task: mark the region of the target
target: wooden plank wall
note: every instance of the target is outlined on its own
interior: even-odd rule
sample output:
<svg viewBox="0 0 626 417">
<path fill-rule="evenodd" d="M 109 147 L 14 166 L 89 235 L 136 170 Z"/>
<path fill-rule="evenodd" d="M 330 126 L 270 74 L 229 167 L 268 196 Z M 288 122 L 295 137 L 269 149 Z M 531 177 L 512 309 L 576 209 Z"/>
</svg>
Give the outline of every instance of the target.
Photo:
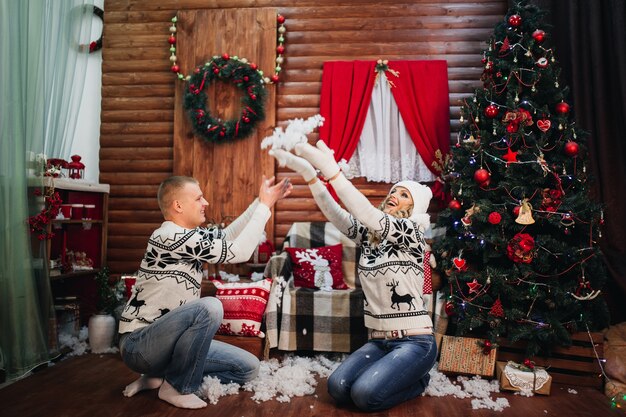
<svg viewBox="0 0 626 417">
<path fill-rule="evenodd" d="M 339 0 L 105 0 L 104 9 L 102 104 L 100 144 L 100 181 L 111 185 L 109 226 L 108 259 L 112 272 L 132 272 L 137 269 L 149 235 L 162 220 L 155 198 L 158 184 L 173 172 L 173 151 L 175 76 L 169 71 L 168 30 L 170 20 L 178 10 L 260 7 L 275 7 L 286 19 L 286 59 L 274 102 L 266 105 L 275 107 L 277 125 L 296 117 L 306 118 L 319 112 L 319 96 L 323 62 L 331 60 L 424 59 L 444 59 L 448 61 L 450 99 L 451 141 L 455 141 L 461 98 L 468 96 L 479 86 L 482 69 L 481 54 L 496 22 L 503 18 L 507 8 L 507 0 L 454 1 Z M 299 178 L 293 177 L 295 187 L 293 195 L 277 204 L 274 217 L 275 242 L 278 246 L 293 221 L 325 220 L 316 207 L 307 188 Z M 355 179 L 355 184 L 375 203 L 380 202 L 390 185 Z M 278 178 L 292 174 L 278 168 Z M 239 196 L 248 202 L 253 196 Z M 220 31 L 220 26 L 206 29 Z"/>
</svg>

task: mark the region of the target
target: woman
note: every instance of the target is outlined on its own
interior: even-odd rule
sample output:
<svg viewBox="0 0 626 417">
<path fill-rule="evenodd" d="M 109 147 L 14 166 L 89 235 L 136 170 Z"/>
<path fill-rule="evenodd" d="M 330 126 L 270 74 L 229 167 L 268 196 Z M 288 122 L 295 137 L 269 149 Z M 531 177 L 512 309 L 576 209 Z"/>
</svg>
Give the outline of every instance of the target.
<svg viewBox="0 0 626 417">
<path fill-rule="evenodd" d="M 369 341 L 345 360 L 328 379 L 328 391 L 339 405 L 353 403 L 362 411 L 375 411 L 387 409 L 422 394 L 429 382 L 429 372 L 435 362 L 437 350 L 432 328 L 432 321 L 423 303 L 424 255 L 427 245 L 424 239 L 424 232 L 431 224 L 426 210 L 433 195 L 429 188 L 414 181 L 402 181 L 394 186 L 379 208 L 374 207 L 343 175 L 332 154 L 323 141 L 318 141 L 317 148 L 307 144 L 298 144 L 294 150 L 300 157 L 283 150 L 273 150 L 269 153 L 276 158 L 281 166 L 286 166 L 299 173 L 307 182 L 318 205 L 326 217 L 343 233 L 361 247 L 358 274 L 365 298 L 364 305 L 365 326 L 371 331 Z M 343 209 L 330 195 L 326 188 L 317 177 L 315 167 L 326 177 L 347 209 Z"/>
</svg>

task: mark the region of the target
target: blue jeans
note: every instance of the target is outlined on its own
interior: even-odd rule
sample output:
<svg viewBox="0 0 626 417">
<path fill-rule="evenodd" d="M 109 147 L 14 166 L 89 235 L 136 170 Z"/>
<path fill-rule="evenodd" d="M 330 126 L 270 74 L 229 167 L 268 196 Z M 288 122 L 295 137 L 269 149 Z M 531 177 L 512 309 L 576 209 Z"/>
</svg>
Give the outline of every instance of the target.
<svg viewBox="0 0 626 417">
<path fill-rule="evenodd" d="M 152 377 L 162 377 L 182 394 L 195 393 L 201 385 L 204 376 L 215 376 L 225 383 L 234 382 L 242 384 L 256 377 L 259 370 L 259 361 L 257 357 L 242 349 L 212 339 L 223 319 L 223 308 L 220 301 L 213 297 L 205 297 L 185 304 L 171 311 L 150 325 L 121 336 L 120 346 L 123 362 L 134 371 Z"/>
<path fill-rule="evenodd" d="M 353 403 L 360 409 L 364 411 L 376 411 L 388 409 L 398 404 L 418 396 L 426 389 L 430 379 L 429 372 L 436 359 L 437 350 L 434 335 L 418 335 L 392 340 L 377 339 L 371 340 L 348 357 L 328 378 L 328 392 L 334 398 L 338 405 Z"/>
</svg>

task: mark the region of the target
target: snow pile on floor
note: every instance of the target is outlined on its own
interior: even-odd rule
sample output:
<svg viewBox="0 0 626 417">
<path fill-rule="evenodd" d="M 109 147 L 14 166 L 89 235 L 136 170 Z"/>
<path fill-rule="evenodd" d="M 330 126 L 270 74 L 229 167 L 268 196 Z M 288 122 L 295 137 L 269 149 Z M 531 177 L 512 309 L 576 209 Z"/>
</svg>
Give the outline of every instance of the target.
<svg viewBox="0 0 626 417">
<path fill-rule="evenodd" d="M 63 359 L 75 356 L 80 356 L 89 352 L 91 349 L 88 343 L 88 328 L 84 325 L 79 331 L 77 336 L 67 333 L 62 332 L 58 334 L 59 344 L 59 350 L 64 350 L 66 347 L 69 351 L 64 355 Z M 118 353 L 119 349 L 116 347 L 111 347 L 99 353 Z"/>
<path fill-rule="evenodd" d="M 247 391 L 254 393 L 251 399 L 258 403 L 264 401 L 275 399 L 280 402 L 289 402 L 292 397 L 297 396 L 311 395 L 315 392 L 318 377 L 327 378 L 341 362 L 342 358 L 336 359 L 320 355 L 311 358 L 292 355 L 286 355 L 281 362 L 276 359 L 261 362 L 259 374 L 255 379 L 245 384 L 242 388 Z M 198 395 L 215 405 L 221 396 L 236 394 L 239 390 L 240 386 L 236 384 L 221 384 L 217 378 L 211 377 L 205 377 Z"/>
<path fill-rule="evenodd" d="M 346 355 L 330 357 L 323 355 L 318 355 L 314 357 L 300 357 L 293 355 L 286 355 L 282 361 L 275 359 L 262 361 L 258 377 L 241 387 L 237 384 L 221 384 L 217 378 L 211 377 L 205 377 L 202 385 L 197 394 L 212 404 L 216 404 L 221 396 L 238 394 L 240 388 L 253 393 L 252 399 L 257 403 L 274 399 L 280 402 L 290 402 L 291 398 L 315 394 L 318 378 L 327 378 L 341 362 Z M 451 396 L 462 399 L 470 398 L 473 409 L 487 408 L 496 411 L 501 411 L 510 406 L 506 398 L 492 398 L 491 394 L 500 392 L 497 380 L 488 381 L 478 376 L 470 377 L 458 376 L 453 380 L 444 374 L 438 371 L 436 364 L 430 372 L 431 379 L 424 395 L 436 397 Z"/>
<path fill-rule="evenodd" d="M 492 399 L 490 394 L 499 392 L 499 384 L 497 380 L 488 381 L 483 379 L 479 376 L 468 377 L 464 376 L 457 376 L 455 380 L 452 380 L 447 376 L 437 370 L 437 364 L 430 371 L 430 382 L 424 394 L 428 396 L 439 397 L 452 395 L 457 398 L 472 398 L 471 403 L 473 409 L 487 408 L 496 411 L 501 411 L 510 405 L 506 398 L 500 398 Z"/>
</svg>

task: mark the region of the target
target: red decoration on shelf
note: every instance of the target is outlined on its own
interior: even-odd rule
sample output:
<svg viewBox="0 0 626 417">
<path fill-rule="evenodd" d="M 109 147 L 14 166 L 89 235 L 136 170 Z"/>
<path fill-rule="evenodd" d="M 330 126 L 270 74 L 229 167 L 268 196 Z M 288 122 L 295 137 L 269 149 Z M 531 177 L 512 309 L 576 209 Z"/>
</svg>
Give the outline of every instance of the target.
<svg viewBox="0 0 626 417">
<path fill-rule="evenodd" d="M 474 174 L 474 179 L 478 184 L 482 184 L 483 183 L 489 179 L 490 175 L 489 171 L 483 168 L 479 168 L 481 169 L 476 170 Z"/>
<path fill-rule="evenodd" d="M 521 24 L 522 23 L 522 19 L 520 15 L 514 14 L 515 15 L 511 15 L 508 19 L 508 23 L 513 27 L 519 27 Z"/>
<path fill-rule="evenodd" d="M 533 32 L 532 36 L 535 40 L 539 44 L 543 42 L 545 38 L 545 33 L 543 30 L 539 29 L 538 29 Z"/>
<path fill-rule="evenodd" d="M 570 107 L 568 103 L 564 102 L 559 102 L 555 107 L 556 112 L 560 114 L 566 114 L 570 111 Z"/>
<path fill-rule="evenodd" d="M 55 191 L 53 187 L 48 187 L 44 196 L 44 206 L 38 214 L 29 217 L 28 220 L 31 232 L 36 234 L 39 241 L 40 240 L 50 239 L 55 235 L 52 233 L 48 233 L 48 229 L 47 225 L 54 219 L 56 218 L 59 213 L 62 202 L 59 193 Z M 36 196 L 41 196 L 42 192 L 37 188 L 34 192 Z"/>
<path fill-rule="evenodd" d="M 80 161 L 82 156 L 76 155 L 71 156 L 72 162 L 68 162 L 68 177 L 74 179 L 79 179 L 83 178 L 84 174 L 85 165 Z"/>
<path fill-rule="evenodd" d="M 498 106 L 497 106 L 493 104 L 489 104 L 485 109 L 484 113 L 487 117 L 491 118 L 495 118 L 498 114 L 499 111 Z"/>
<path fill-rule="evenodd" d="M 579 150 L 579 146 L 576 142 L 572 141 L 567 141 L 564 146 L 564 150 L 565 154 L 571 157 L 576 157 L 578 154 Z"/>
</svg>

